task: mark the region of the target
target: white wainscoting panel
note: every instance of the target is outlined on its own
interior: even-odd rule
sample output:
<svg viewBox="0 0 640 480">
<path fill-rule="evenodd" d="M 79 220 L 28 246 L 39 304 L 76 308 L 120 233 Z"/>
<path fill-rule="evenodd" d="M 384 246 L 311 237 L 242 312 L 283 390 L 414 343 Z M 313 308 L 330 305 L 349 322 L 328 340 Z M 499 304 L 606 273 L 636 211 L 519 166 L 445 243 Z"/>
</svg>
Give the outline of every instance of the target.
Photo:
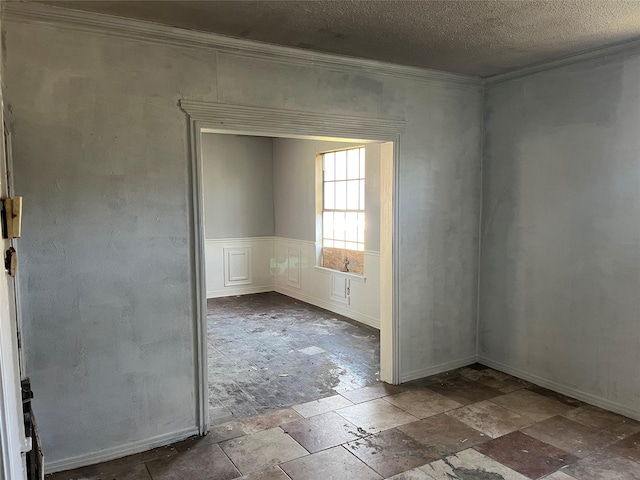
<svg viewBox="0 0 640 480">
<path fill-rule="evenodd" d="M 252 255 L 252 246 L 241 247 L 223 248 L 224 270 L 224 287 L 243 285 L 248 285 L 252 284 L 252 265 L 251 261 Z"/>
<path fill-rule="evenodd" d="M 297 288 L 301 288 L 301 247 L 289 246 L 287 248 L 287 285 L 293 287 Z"/>
<path fill-rule="evenodd" d="M 376 252 L 365 251 L 365 276 L 316 267 L 317 254 L 314 242 L 277 237 L 253 237 L 249 238 L 207 239 L 205 243 L 206 283 L 208 298 L 274 291 L 328 310 L 379 329 L 380 301 L 380 255 Z"/>
<path fill-rule="evenodd" d="M 351 318 L 379 329 L 380 301 L 380 255 L 376 252 L 365 251 L 365 276 L 358 276 L 353 274 L 338 272 L 316 266 L 316 247 L 315 242 L 275 237 L 275 260 L 273 270 L 275 274 L 275 290 L 283 294 Z M 298 263 L 292 262 L 290 256 L 295 248 L 299 251 L 300 259 Z M 292 278 L 299 278 L 300 288 L 290 283 Z M 289 271 L 290 265 L 295 272 Z"/>
<path fill-rule="evenodd" d="M 342 275 L 332 273 L 330 276 L 331 277 L 330 286 L 330 299 L 337 302 L 342 303 L 349 305 L 350 301 L 350 286 L 349 288 L 350 279 Z"/>
<path fill-rule="evenodd" d="M 248 238 L 205 239 L 206 284 L 207 298 L 211 298 L 269 291 L 274 291 L 274 276 L 271 271 L 270 264 L 274 249 L 274 237 L 252 237 Z"/>
</svg>

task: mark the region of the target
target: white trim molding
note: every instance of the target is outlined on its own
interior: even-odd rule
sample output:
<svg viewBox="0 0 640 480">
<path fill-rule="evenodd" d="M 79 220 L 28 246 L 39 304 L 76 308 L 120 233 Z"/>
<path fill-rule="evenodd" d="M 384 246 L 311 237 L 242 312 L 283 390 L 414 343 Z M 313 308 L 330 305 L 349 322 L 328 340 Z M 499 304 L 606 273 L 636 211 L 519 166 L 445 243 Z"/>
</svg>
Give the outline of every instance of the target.
<svg viewBox="0 0 640 480">
<path fill-rule="evenodd" d="M 227 104 L 184 99 L 179 102 L 181 107 L 192 120 L 205 123 L 215 131 L 218 126 L 224 130 L 236 133 L 248 133 L 258 130 L 263 134 L 271 136 L 307 136 L 337 138 L 346 138 L 356 140 L 394 140 L 398 134 L 405 130 L 405 121 L 396 119 L 384 119 L 317 113 L 260 107 Z"/>
<path fill-rule="evenodd" d="M 339 71 L 346 71 L 378 76 L 390 76 L 414 81 L 444 83 L 465 88 L 481 88 L 481 77 L 446 72 L 378 61 L 318 52 L 302 49 L 275 45 L 209 33 L 167 26 L 150 22 L 27 2 L 4 2 L 4 18 L 8 21 L 66 28 L 93 34 L 103 34 L 115 37 L 172 46 L 205 49 L 253 58 L 266 59 L 287 64 L 311 66 Z"/>
<path fill-rule="evenodd" d="M 640 53 L 640 40 L 634 40 L 597 48 L 580 53 L 540 63 L 505 73 L 485 78 L 482 83 L 488 87 L 502 83 L 570 65 L 591 61 L 605 57 L 609 60 L 613 57 Z"/>
</svg>

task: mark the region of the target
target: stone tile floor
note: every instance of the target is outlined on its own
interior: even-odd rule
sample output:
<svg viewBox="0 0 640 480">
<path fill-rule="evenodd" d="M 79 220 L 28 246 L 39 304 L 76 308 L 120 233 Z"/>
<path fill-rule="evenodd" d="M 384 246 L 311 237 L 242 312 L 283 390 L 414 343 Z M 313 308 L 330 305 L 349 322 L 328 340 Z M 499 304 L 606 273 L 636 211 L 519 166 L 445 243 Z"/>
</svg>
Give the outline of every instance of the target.
<svg viewBox="0 0 640 480">
<path fill-rule="evenodd" d="M 477 364 L 399 386 L 377 384 L 306 402 L 284 409 L 215 426 L 207 436 L 189 439 L 174 445 L 86 468 L 52 475 L 49 480 L 167 480 L 171 479 L 224 480 L 238 478 L 245 480 L 353 480 L 375 479 L 412 480 L 519 480 L 544 478 L 550 480 L 640 480 L 640 422 L 594 407 Z"/>
<path fill-rule="evenodd" d="M 379 331 L 342 316 L 274 292 L 213 299 L 208 300 L 209 411 L 210 425 L 270 412 L 294 405 L 360 388 L 377 382 L 379 374 Z"/>
</svg>

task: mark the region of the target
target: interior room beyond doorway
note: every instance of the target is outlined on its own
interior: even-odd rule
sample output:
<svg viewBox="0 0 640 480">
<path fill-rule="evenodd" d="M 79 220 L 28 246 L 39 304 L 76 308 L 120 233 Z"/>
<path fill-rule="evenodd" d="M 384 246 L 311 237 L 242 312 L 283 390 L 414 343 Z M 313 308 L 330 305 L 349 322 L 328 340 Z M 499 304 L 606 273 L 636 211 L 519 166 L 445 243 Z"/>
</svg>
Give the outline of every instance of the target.
<svg viewBox="0 0 640 480">
<path fill-rule="evenodd" d="M 381 260 L 380 256 L 382 143 L 343 140 L 335 141 L 210 133 L 203 133 L 201 140 L 202 185 L 206 290 L 208 301 L 207 321 L 209 392 L 209 424 L 265 412 L 276 407 L 295 405 L 374 383 L 380 379 L 380 310 Z M 360 171 L 356 176 L 359 187 L 358 220 L 362 220 L 358 233 L 360 266 L 357 272 L 324 268 L 322 254 L 327 225 L 324 196 L 323 153 L 331 152 L 331 158 L 361 151 Z M 290 369 L 289 361 L 299 356 L 303 369 Z M 243 377 L 242 387 L 235 381 L 224 381 L 232 373 Z M 318 354 L 305 354 L 306 348 Z"/>
</svg>

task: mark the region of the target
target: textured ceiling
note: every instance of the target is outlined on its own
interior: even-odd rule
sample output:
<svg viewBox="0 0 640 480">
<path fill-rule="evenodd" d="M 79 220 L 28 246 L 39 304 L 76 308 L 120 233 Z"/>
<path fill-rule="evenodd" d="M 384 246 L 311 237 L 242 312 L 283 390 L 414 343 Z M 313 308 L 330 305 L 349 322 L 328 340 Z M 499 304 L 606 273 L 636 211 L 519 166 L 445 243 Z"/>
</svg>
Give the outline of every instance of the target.
<svg viewBox="0 0 640 480">
<path fill-rule="evenodd" d="M 287 46 L 486 77 L 603 46 L 640 38 L 640 1 L 596 0 L 558 0 L 456 1 L 450 0 L 386 1 L 181 1 L 58 0 L 38 2 L 54 5 L 151 21 L 163 24 Z"/>
</svg>

